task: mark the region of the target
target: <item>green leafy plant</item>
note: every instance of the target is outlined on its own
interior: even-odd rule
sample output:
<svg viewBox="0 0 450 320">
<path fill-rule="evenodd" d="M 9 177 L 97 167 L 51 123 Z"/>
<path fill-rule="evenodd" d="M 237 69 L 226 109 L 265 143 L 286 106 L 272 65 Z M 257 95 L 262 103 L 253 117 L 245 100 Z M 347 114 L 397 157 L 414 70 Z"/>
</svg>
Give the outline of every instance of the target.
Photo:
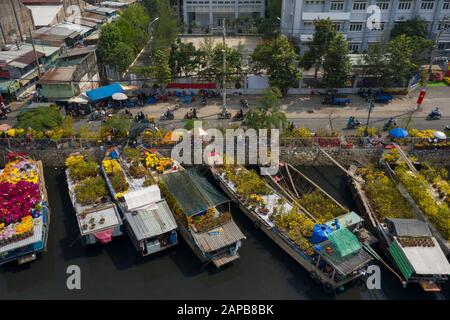
<svg viewBox="0 0 450 320">
<path fill-rule="evenodd" d="M 92 204 L 99 199 L 103 197 L 107 196 L 108 192 L 105 182 L 101 176 L 91 177 L 85 179 L 79 183 L 75 187 L 75 194 L 77 201 L 83 205 L 88 205 Z"/>
</svg>

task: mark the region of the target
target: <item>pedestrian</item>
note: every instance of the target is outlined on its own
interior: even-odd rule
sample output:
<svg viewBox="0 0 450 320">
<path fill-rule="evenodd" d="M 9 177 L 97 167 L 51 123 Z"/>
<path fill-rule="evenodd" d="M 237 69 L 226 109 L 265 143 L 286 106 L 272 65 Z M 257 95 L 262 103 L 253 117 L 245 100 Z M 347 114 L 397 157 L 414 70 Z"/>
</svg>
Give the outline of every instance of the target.
<svg viewBox="0 0 450 320">
<path fill-rule="evenodd" d="M 196 119 L 197 119 L 197 111 L 195 107 L 193 109 L 193 118 Z"/>
</svg>

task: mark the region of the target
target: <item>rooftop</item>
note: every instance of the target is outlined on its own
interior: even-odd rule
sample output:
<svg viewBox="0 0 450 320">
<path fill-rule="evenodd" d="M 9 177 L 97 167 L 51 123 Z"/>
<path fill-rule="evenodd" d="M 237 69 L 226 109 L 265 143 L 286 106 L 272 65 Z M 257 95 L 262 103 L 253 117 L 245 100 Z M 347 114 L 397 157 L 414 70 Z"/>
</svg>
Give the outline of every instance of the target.
<svg viewBox="0 0 450 320">
<path fill-rule="evenodd" d="M 63 7 L 62 5 L 28 5 L 27 7 L 31 10 L 34 22 L 36 27 L 48 26 L 52 25 L 51 24 L 54 20 Z"/>
<path fill-rule="evenodd" d="M 47 84 L 49 84 L 57 82 L 69 82 L 73 79 L 74 71 L 75 73 L 77 67 L 75 66 L 70 66 L 68 67 L 62 67 L 54 68 L 45 73 L 42 77 L 40 83 Z"/>
<path fill-rule="evenodd" d="M 20 59 L 28 59 L 30 53 L 33 53 L 33 48 L 31 44 L 27 43 L 22 43 L 20 46 L 19 51 L 15 45 L 8 51 L 0 51 L 0 62 L 8 63 L 14 60 L 19 59 L 19 61 L 24 61 Z M 55 53 L 60 50 L 60 48 L 51 46 L 41 45 L 36 44 L 35 47 L 38 54 L 39 55 L 49 56 Z M 33 58 L 34 60 L 34 53 Z"/>
<path fill-rule="evenodd" d="M 166 233 L 177 228 L 177 225 L 173 216 L 165 200 L 157 201 L 154 208 L 148 207 L 140 208 L 132 213 L 128 211 L 125 212 L 125 216 L 138 241 L 142 240 Z"/>
<path fill-rule="evenodd" d="M 244 235 L 232 219 L 231 221 L 219 227 L 209 231 L 202 233 L 191 232 L 192 235 L 195 241 L 203 251 L 208 252 L 214 251 L 223 248 L 232 244 L 240 240 L 246 239 Z"/>
<path fill-rule="evenodd" d="M 95 51 L 96 50 L 96 46 L 89 46 L 85 47 L 77 47 L 66 51 L 59 56 L 60 59 L 66 58 L 70 58 L 74 57 L 83 56 Z"/>
</svg>

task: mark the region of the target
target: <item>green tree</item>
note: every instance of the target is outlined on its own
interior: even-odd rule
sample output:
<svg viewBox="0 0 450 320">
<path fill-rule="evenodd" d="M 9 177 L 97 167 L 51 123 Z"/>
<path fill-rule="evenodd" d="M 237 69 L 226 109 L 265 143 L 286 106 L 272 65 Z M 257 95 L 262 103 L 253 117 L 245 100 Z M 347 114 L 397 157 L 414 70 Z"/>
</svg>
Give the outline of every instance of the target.
<svg viewBox="0 0 450 320">
<path fill-rule="evenodd" d="M 153 78 L 157 80 L 157 84 L 161 86 L 166 86 L 172 79 L 172 74 L 171 69 L 169 63 L 169 56 L 168 49 L 160 48 L 155 50 L 152 59 L 152 66 L 137 66 L 132 69 L 132 72 L 147 78 Z"/>
<path fill-rule="evenodd" d="M 181 42 L 178 38 L 177 40 L 171 47 L 169 61 L 170 68 L 173 75 L 179 75 L 190 76 L 193 72 L 197 71 L 203 65 L 202 61 L 204 57 L 204 55 L 202 51 L 196 49 L 192 42 L 188 43 Z"/>
<path fill-rule="evenodd" d="M 181 25 L 177 18 L 175 13 L 172 8 L 169 1 L 165 0 L 144 0 L 143 4 L 150 16 L 158 17 L 159 19 L 155 26 L 153 30 L 154 34 L 154 40 L 158 47 L 168 47 L 174 42 L 178 35 L 181 29 Z"/>
<path fill-rule="evenodd" d="M 42 131 L 55 129 L 60 127 L 63 123 L 63 118 L 57 106 L 51 105 L 53 106 L 47 107 L 43 106 L 23 112 L 18 115 L 16 127 L 26 129 L 30 128 L 37 131 Z"/>
<path fill-rule="evenodd" d="M 252 55 L 253 66 L 257 72 L 264 70 L 269 74 L 269 81 L 270 85 L 279 88 L 284 96 L 287 93 L 288 89 L 296 84 L 300 78 L 300 73 L 296 65 L 296 60 L 297 56 L 292 45 L 285 36 L 279 36 L 264 43 L 256 47 Z"/>
<path fill-rule="evenodd" d="M 351 63 L 348 54 L 349 54 L 348 43 L 344 38 L 343 34 L 339 33 L 330 43 L 326 51 L 323 62 L 324 75 L 323 80 L 323 84 L 330 88 L 338 88 L 347 86 L 351 76 Z"/>
<path fill-rule="evenodd" d="M 235 82 L 241 79 L 242 75 L 242 60 L 241 55 L 239 51 L 229 47 L 225 45 L 225 49 L 222 43 L 215 45 L 211 53 L 204 52 L 203 54 L 206 59 L 205 67 L 198 73 L 203 76 L 209 80 L 215 79 L 216 82 L 222 83 L 224 74 L 226 72 L 226 78 L 228 82 Z M 226 53 L 226 69 L 225 71 L 223 67 L 223 57 L 225 51 Z"/>
<path fill-rule="evenodd" d="M 373 45 L 369 47 L 367 53 L 363 57 L 363 62 L 364 66 L 362 71 L 364 75 L 376 77 L 378 80 L 378 85 L 382 87 L 387 86 L 387 68 L 388 60 L 385 54 L 385 46 L 381 44 L 376 44 L 378 45 Z"/>
<path fill-rule="evenodd" d="M 103 138 L 104 137 L 109 133 L 113 135 L 115 137 L 126 137 L 131 127 L 132 121 L 127 117 L 123 115 L 113 115 L 112 117 L 108 117 L 108 119 L 103 123 L 102 124 L 100 128 L 100 134 Z"/>
<path fill-rule="evenodd" d="M 397 23 L 394 27 L 391 32 L 391 38 L 394 38 L 398 36 L 403 35 L 414 37 L 426 38 L 428 34 L 427 22 L 423 19 L 419 17 L 415 17 L 406 21 Z"/>
<path fill-rule="evenodd" d="M 271 39 L 280 35 L 280 21 L 276 18 L 278 17 L 268 17 L 266 18 L 258 18 L 255 22 L 257 30 L 259 34 L 262 34 L 264 40 L 266 40 Z"/>
<path fill-rule="evenodd" d="M 262 98 L 258 107 L 250 110 L 245 115 L 243 123 L 247 128 L 260 129 L 265 129 L 276 128 L 282 130 L 286 129 L 288 124 L 287 119 L 285 112 L 281 110 L 281 104 L 280 99 L 283 97 L 279 89 L 275 87 L 267 89 Z"/>
<path fill-rule="evenodd" d="M 300 61 L 300 65 L 307 70 L 314 68 L 315 72 L 315 76 L 317 79 L 318 71 L 323 65 L 326 54 L 331 42 L 336 38 L 337 34 L 336 30 L 332 27 L 332 22 L 329 18 L 327 19 L 320 19 L 314 21 L 315 31 L 313 39 L 309 45 L 309 49 L 303 56 Z"/>
<path fill-rule="evenodd" d="M 406 86 L 409 80 L 418 70 L 418 66 L 414 60 L 414 50 L 416 49 L 416 45 L 414 42 L 414 38 L 405 35 L 401 35 L 390 41 L 387 54 L 388 61 L 387 64 L 387 75 L 390 81 L 394 83 L 398 83 L 402 85 L 402 86 Z"/>
<path fill-rule="evenodd" d="M 127 8 L 116 21 L 102 26 L 97 50 L 98 50 L 100 60 L 103 64 L 111 66 L 122 72 L 125 71 L 145 45 L 148 39 L 147 28 L 149 21 L 149 16 L 142 5 L 136 4 Z"/>
</svg>

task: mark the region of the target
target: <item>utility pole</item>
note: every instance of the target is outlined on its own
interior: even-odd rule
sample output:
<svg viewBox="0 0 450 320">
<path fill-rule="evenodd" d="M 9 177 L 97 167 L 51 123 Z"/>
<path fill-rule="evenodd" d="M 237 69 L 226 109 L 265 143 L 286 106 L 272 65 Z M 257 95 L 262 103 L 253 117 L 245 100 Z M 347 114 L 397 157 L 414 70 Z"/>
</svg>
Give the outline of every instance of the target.
<svg viewBox="0 0 450 320">
<path fill-rule="evenodd" d="M 223 70 L 222 91 L 222 99 L 223 97 L 222 106 L 222 111 L 224 115 L 226 112 L 226 20 L 227 19 L 223 18 L 223 29 L 222 27 L 223 35 Z"/>
<path fill-rule="evenodd" d="M 41 73 L 39 60 L 37 54 L 35 47 L 34 39 L 33 38 L 31 29 L 29 29 L 29 34 L 33 50 L 35 59 L 36 67 L 37 65 L 38 76 L 39 80 L 41 77 Z"/>
<path fill-rule="evenodd" d="M 370 118 L 372 110 L 374 107 L 374 98 L 372 97 L 370 97 L 369 104 L 369 110 L 366 125 L 364 134 L 367 138 L 368 134 L 368 130 Z"/>
</svg>

